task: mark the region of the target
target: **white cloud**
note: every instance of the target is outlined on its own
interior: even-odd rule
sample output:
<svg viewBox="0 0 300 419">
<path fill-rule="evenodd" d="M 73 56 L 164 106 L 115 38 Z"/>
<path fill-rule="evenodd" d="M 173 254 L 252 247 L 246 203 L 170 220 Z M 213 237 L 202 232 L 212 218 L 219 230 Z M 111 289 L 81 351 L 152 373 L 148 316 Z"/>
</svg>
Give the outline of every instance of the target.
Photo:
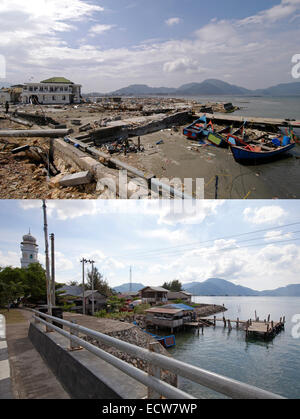
<svg viewBox="0 0 300 419">
<path fill-rule="evenodd" d="M 108 31 L 112 29 L 115 25 L 100 24 L 92 26 L 89 30 L 89 34 L 92 36 L 95 36 L 103 33 Z"/>
<path fill-rule="evenodd" d="M 244 219 L 249 222 L 255 224 L 274 223 L 283 221 L 283 220 L 287 214 L 280 206 L 266 206 L 258 208 L 247 208 L 243 211 Z"/>
<path fill-rule="evenodd" d="M 285 240 L 292 239 L 293 235 L 291 232 L 289 233 L 284 234 L 282 231 L 278 231 L 274 230 L 276 231 L 270 231 L 265 234 L 265 236 L 264 240 L 267 241 Z"/>
<path fill-rule="evenodd" d="M 82 40 L 80 21 L 91 21 L 94 13 L 103 12 L 103 7 L 84 0 L 47 0 L 27 2 L 2 0 L 0 10 L 6 17 L 1 21 L 0 53 L 6 57 L 8 64 L 8 77 L 23 83 L 25 78 L 34 75 L 37 81 L 59 71 L 75 81 L 84 82 L 84 91 L 97 88 L 107 91 L 135 82 L 146 82 L 150 84 L 174 86 L 185 83 L 188 75 L 190 81 L 199 81 L 199 74 L 203 77 L 223 78 L 224 74 L 232 74 L 232 80 L 247 87 L 266 87 L 266 84 L 275 84 L 282 81 L 283 74 L 288 79 L 287 63 L 298 48 L 299 30 L 294 24 L 281 28 L 275 33 L 270 33 L 265 25 L 254 26 L 240 20 L 224 20 L 211 22 L 198 29 L 192 36 L 179 40 L 144 42 L 127 47 L 105 49 L 95 45 L 90 45 L 88 39 L 92 40 L 95 34 L 92 29 L 99 33 L 111 29 L 113 25 L 95 25 L 94 19 L 88 37 Z M 279 10 L 284 10 L 283 14 L 276 9 L 262 12 L 267 16 L 279 16 L 298 8 L 300 2 L 287 0 L 278 5 Z M 72 31 L 72 44 L 63 36 L 65 31 Z M 240 73 L 239 68 L 247 68 L 247 72 Z M 262 18 L 259 13 L 254 20 Z"/>
<path fill-rule="evenodd" d="M 183 243 L 191 240 L 187 232 L 181 229 L 174 230 L 170 230 L 165 228 L 160 228 L 162 229 L 145 230 L 139 231 L 137 232 L 139 236 L 143 238 L 150 239 L 162 240 L 170 242 L 175 243 L 177 244 L 178 242 Z"/>
<path fill-rule="evenodd" d="M 171 26 L 173 26 L 179 24 L 181 19 L 177 17 L 172 17 L 174 18 L 170 18 L 165 21 L 166 25 Z"/>
<path fill-rule="evenodd" d="M 300 7 L 300 0 L 282 0 L 281 3 L 269 9 L 263 11 L 255 15 L 246 18 L 239 21 L 238 25 L 250 25 L 256 24 L 254 25 L 269 24 L 267 23 L 273 24 L 278 21 L 282 19 L 286 18 L 294 14 Z"/>
<path fill-rule="evenodd" d="M 21 267 L 20 256 L 18 253 L 9 251 L 8 252 L 4 252 L 0 251 L 0 267 L 4 267 L 9 266 L 15 267 L 17 266 Z"/>
</svg>

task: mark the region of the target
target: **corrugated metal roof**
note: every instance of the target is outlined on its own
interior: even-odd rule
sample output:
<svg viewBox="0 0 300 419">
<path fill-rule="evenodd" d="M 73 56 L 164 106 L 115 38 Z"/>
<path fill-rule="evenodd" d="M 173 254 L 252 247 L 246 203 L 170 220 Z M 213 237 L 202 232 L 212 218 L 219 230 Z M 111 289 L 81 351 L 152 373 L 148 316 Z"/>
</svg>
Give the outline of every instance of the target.
<svg viewBox="0 0 300 419">
<path fill-rule="evenodd" d="M 169 304 L 162 307 L 167 308 L 171 308 L 178 309 L 186 311 L 192 311 L 196 310 L 194 308 L 184 304 Z"/>
<path fill-rule="evenodd" d="M 150 290 L 162 292 L 169 292 L 168 290 L 163 288 L 164 287 L 156 287 L 148 286 L 144 288 L 140 291 L 143 291 L 149 288 Z"/>
<path fill-rule="evenodd" d="M 168 308 L 163 308 L 156 307 L 146 310 L 146 312 L 153 313 L 170 314 L 176 314 L 181 312 L 184 310 L 180 309 Z"/>
</svg>

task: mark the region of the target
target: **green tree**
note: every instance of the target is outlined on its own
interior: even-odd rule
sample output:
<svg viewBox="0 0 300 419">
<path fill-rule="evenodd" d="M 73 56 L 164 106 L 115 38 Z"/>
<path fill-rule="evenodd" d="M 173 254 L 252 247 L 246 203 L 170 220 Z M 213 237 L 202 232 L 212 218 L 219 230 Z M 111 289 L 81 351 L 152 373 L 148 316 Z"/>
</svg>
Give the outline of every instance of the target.
<svg viewBox="0 0 300 419">
<path fill-rule="evenodd" d="M 75 281 L 70 281 L 66 284 L 69 286 L 80 286 L 79 282 Z"/>
<path fill-rule="evenodd" d="M 0 305 L 9 307 L 13 302 L 23 296 L 25 291 L 24 286 L 24 273 L 22 269 L 18 268 L 6 267 L 5 269 L 1 268 L 0 273 Z"/>
<path fill-rule="evenodd" d="M 108 307 L 110 312 L 118 312 L 124 305 L 126 300 L 124 298 L 120 298 L 116 296 L 111 296 L 107 301 L 107 307 Z"/>
<path fill-rule="evenodd" d="M 25 275 L 24 286 L 26 293 L 25 297 L 27 301 L 35 304 L 41 301 L 47 302 L 46 274 L 44 268 L 38 263 L 33 263 L 35 264 L 30 264 L 27 268 L 23 269 Z"/>
<path fill-rule="evenodd" d="M 92 290 L 92 281 L 94 278 L 94 290 L 96 290 L 101 294 L 107 297 L 111 297 L 113 295 L 113 291 L 112 290 L 109 286 L 107 281 L 105 280 L 103 276 L 95 266 L 93 272 L 91 271 L 88 272 L 88 278 L 86 287 L 88 290 Z"/>
<path fill-rule="evenodd" d="M 179 292 L 183 290 L 182 288 L 182 284 L 177 280 L 173 280 L 173 281 L 168 283 L 166 282 L 164 283 L 162 287 L 170 291 L 175 292 Z"/>
</svg>

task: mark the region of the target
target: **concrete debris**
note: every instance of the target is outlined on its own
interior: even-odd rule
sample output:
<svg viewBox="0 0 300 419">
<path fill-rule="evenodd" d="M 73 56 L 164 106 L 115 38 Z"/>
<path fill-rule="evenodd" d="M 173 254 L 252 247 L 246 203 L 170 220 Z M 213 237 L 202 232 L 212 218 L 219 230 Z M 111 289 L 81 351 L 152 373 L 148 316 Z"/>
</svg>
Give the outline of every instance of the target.
<svg viewBox="0 0 300 419">
<path fill-rule="evenodd" d="M 68 186 L 66 187 L 72 186 L 76 186 L 90 183 L 92 179 L 92 174 L 88 171 L 84 171 L 86 172 L 81 172 L 65 176 L 61 179 L 58 182 L 60 186 Z"/>
<path fill-rule="evenodd" d="M 63 137 L 71 133 L 72 132 L 68 129 L 50 129 L 46 130 L 0 130 L 0 138 L 11 137 L 18 138 L 25 137 L 29 138 L 30 137 Z"/>
</svg>

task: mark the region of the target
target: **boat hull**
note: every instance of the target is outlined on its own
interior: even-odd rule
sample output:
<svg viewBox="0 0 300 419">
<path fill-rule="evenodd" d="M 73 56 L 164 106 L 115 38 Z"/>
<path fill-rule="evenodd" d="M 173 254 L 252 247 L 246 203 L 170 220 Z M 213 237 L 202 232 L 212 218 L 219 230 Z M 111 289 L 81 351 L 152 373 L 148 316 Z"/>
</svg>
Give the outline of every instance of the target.
<svg viewBox="0 0 300 419">
<path fill-rule="evenodd" d="M 227 148 L 228 146 L 228 144 L 225 140 L 220 134 L 216 133 L 209 133 L 207 139 L 213 144 L 218 147 L 222 147 Z"/>
<path fill-rule="evenodd" d="M 295 147 L 295 144 L 290 144 L 286 146 L 273 151 L 267 152 L 258 152 L 247 150 L 241 146 L 230 145 L 233 155 L 236 161 L 240 162 L 251 163 L 261 163 L 271 161 L 278 158 L 285 153 L 289 151 Z"/>
</svg>

